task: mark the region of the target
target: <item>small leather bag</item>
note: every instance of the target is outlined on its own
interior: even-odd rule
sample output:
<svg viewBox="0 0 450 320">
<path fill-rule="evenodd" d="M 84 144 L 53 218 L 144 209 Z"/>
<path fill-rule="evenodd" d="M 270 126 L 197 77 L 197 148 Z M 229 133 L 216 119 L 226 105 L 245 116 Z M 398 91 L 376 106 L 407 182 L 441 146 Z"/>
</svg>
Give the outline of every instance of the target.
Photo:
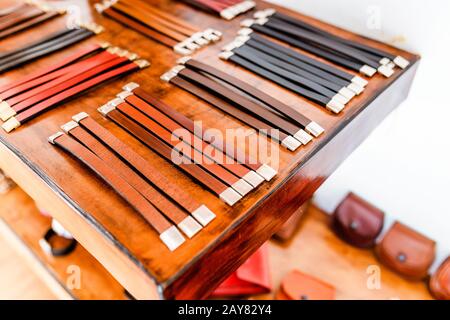
<svg viewBox="0 0 450 320">
<path fill-rule="evenodd" d="M 335 231 L 343 240 L 356 247 L 367 248 L 374 247 L 376 239 L 381 232 L 384 224 L 384 213 L 380 210 L 353 193 L 349 193 L 336 209 L 333 218 L 333 227 Z"/>
<path fill-rule="evenodd" d="M 287 275 L 283 280 L 279 291 L 276 296 L 277 300 L 335 300 L 335 288 L 329 284 L 326 283 L 321 280 L 296 270 L 294 270 Z"/>
<path fill-rule="evenodd" d="M 430 285 L 429 283 L 430 290 L 433 295 L 436 299 L 443 300 L 450 300 L 450 257 L 448 257 L 439 268 L 433 275 L 430 280 Z"/>
<path fill-rule="evenodd" d="M 421 234 L 396 221 L 377 246 L 376 251 L 381 262 L 393 270 L 406 277 L 412 280 L 422 280 L 428 275 L 428 271 L 432 264 L 435 258 L 435 242 Z"/>
<path fill-rule="evenodd" d="M 235 272 L 227 279 L 213 292 L 212 297 L 228 297 L 250 295 L 269 293 L 272 289 L 271 280 L 268 257 L 268 246 L 264 245 L 252 256 Z"/>
</svg>

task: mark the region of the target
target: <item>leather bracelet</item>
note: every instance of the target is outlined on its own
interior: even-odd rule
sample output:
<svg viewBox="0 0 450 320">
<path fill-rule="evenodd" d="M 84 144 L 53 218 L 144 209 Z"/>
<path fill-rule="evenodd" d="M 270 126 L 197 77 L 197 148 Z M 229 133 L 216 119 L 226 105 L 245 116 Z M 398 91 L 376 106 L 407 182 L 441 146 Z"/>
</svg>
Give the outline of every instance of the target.
<svg viewBox="0 0 450 320">
<path fill-rule="evenodd" d="M 35 105 L 16 116 L 11 118 L 2 125 L 2 127 L 6 132 L 10 132 L 18 127 L 22 124 L 32 119 L 41 113 L 57 104 L 99 84 L 103 82 L 132 71 L 148 66 L 148 62 L 140 60 L 133 63 L 129 63 L 116 69 L 112 70 L 90 79 L 54 96 Z"/>
<path fill-rule="evenodd" d="M 225 99 L 233 102 L 248 113 L 252 113 L 256 117 L 258 117 L 262 120 L 267 122 L 276 128 L 287 133 L 299 141 L 300 144 L 307 143 L 312 140 L 310 138 L 304 139 L 306 133 L 296 125 L 279 116 L 271 111 L 236 93 L 232 90 L 200 74 L 196 73 L 191 70 L 185 68 L 182 70 L 178 71 L 178 75 L 193 82 L 195 82 L 199 85 L 203 85 L 212 91 L 221 96 Z"/>
<path fill-rule="evenodd" d="M 72 120 L 61 127 L 65 133 L 70 135 L 87 148 L 118 174 L 132 187 L 142 195 L 148 201 L 171 221 L 187 236 L 191 238 L 202 229 L 201 225 L 160 193 L 123 162 L 111 151 L 100 142 L 81 127 L 76 122 Z"/>
<path fill-rule="evenodd" d="M 126 58 L 122 58 L 118 57 L 108 62 L 93 67 L 89 66 L 86 67 L 87 70 L 81 69 L 79 74 L 76 72 L 69 74 L 53 81 L 50 86 L 46 85 L 42 86 L 44 91 L 38 92 L 40 90 L 31 90 L 29 94 L 36 94 L 10 107 L 8 111 L 1 114 L 1 119 L 5 121 L 15 115 L 23 112 L 29 108 L 58 94 L 62 93 L 70 88 L 102 73 L 111 68 L 116 68 L 125 63 L 130 61 Z M 59 83 L 60 79 L 64 82 Z M 135 65 L 133 66 L 136 68 L 139 66 Z"/>
<path fill-rule="evenodd" d="M 187 130 L 188 131 L 189 139 L 188 145 L 200 152 L 205 156 L 223 167 L 252 186 L 256 187 L 263 182 L 262 178 L 258 180 L 253 179 L 255 176 L 251 174 L 251 170 L 240 164 L 234 162 L 235 159 L 229 157 L 221 151 L 216 149 L 215 156 L 213 157 L 205 154 L 205 150 L 212 147 L 202 139 Z M 172 133 L 172 135 L 176 136 L 175 131 L 181 128 L 180 125 L 160 111 L 156 108 L 148 104 L 143 100 L 128 92 L 123 92 L 119 97 L 135 108 Z M 183 137 L 177 136 L 180 140 L 185 138 L 183 135 Z"/>
<path fill-rule="evenodd" d="M 117 138 L 110 132 L 96 122 L 85 113 L 80 113 L 71 118 L 93 136 L 94 136 L 115 153 L 137 172 L 139 172 L 145 179 L 153 184 L 160 190 L 188 212 L 198 221 L 204 226 L 208 225 L 215 217 L 215 214 L 204 205 L 201 205 L 191 197 L 187 195 L 183 191 L 179 189 L 164 176 L 160 174 L 158 169 L 154 167 L 127 145 Z"/>
<path fill-rule="evenodd" d="M 69 255 L 70 253 L 74 251 L 77 245 L 77 241 L 74 239 L 66 239 L 68 242 L 67 246 L 60 248 L 56 248 L 50 244 L 51 239 L 59 236 L 51 227 L 45 234 L 42 239 L 39 240 L 39 244 L 42 249 L 45 253 L 54 257 L 60 257 Z"/>
<path fill-rule="evenodd" d="M 337 114 L 344 109 L 345 105 L 338 101 L 329 98 L 312 91 L 306 89 L 301 86 L 296 84 L 277 75 L 264 68 L 257 65 L 246 59 L 234 54 L 234 52 L 223 52 L 220 56 L 222 59 L 229 60 L 263 77 L 268 79 L 277 84 L 290 90 L 319 104 L 325 107 L 329 110 Z"/>
<path fill-rule="evenodd" d="M 368 45 L 337 36 L 326 31 L 295 18 L 279 12 L 276 12 L 276 10 L 271 9 L 267 9 L 263 11 L 255 14 L 255 17 L 267 17 L 272 16 L 290 23 L 302 28 L 313 32 L 333 39 L 342 43 L 350 46 L 364 51 L 373 55 L 377 56 L 381 64 L 388 64 L 390 60 L 403 69 L 409 65 L 409 61 L 404 58 L 400 56 L 396 56 L 385 51 Z"/>
<path fill-rule="evenodd" d="M 7 29 L 0 32 L 0 39 L 2 39 L 11 35 L 25 30 L 52 19 L 57 17 L 61 14 L 57 12 L 48 12 L 41 15 L 40 15 L 23 23 Z"/>
<path fill-rule="evenodd" d="M 56 63 L 51 66 L 30 74 L 18 80 L 0 86 L 0 99 L 6 99 L 3 94 L 7 91 L 11 89 L 27 83 L 28 82 L 36 79 L 66 66 L 83 57 L 102 49 L 102 46 L 98 44 L 93 44 L 84 47 L 75 53 L 64 59 Z M 11 97 L 13 95 L 9 95 L 7 98 Z M 25 90 L 30 88 L 24 88 Z"/>
<path fill-rule="evenodd" d="M 179 87 L 212 105 L 224 112 L 234 117 L 240 121 L 268 136 L 270 138 L 278 142 L 290 150 L 295 151 L 301 144 L 299 141 L 264 122 L 240 110 L 226 101 L 223 100 L 208 92 L 208 91 L 177 76 L 171 72 L 162 76 L 163 80 L 171 83 Z"/>
<path fill-rule="evenodd" d="M 145 220 L 158 234 L 163 243 L 172 251 L 173 251 L 186 241 L 179 230 L 174 226 L 150 203 L 137 191 L 132 187 L 118 174 L 99 158 L 85 147 L 60 131 L 49 138 L 49 142 L 59 147 L 76 158 L 93 171 L 109 185 L 142 216 Z"/>
<path fill-rule="evenodd" d="M 237 148 L 235 150 L 234 146 L 229 145 L 219 137 L 214 136 L 212 139 L 195 126 L 195 124 L 192 120 L 160 101 L 155 99 L 146 92 L 140 88 L 138 84 L 134 83 L 129 83 L 123 87 L 124 90 L 132 93 L 149 104 L 153 106 L 185 128 L 187 130 L 210 143 L 217 149 L 223 152 L 237 161 L 242 163 L 250 169 L 254 171 L 264 178 L 266 181 L 270 181 L 277 173 L 277 171 L 265 164 L 262 164 Z M 250 184 L 254 185 L 259 182 L 258 178 L 253 176 L 254 177 L 249 177 Z M 200 131 L 202 134 L 198 135 Z"/>
<path fill-rule="evenodd" d="M 172 148 L 155 137 L 138 124 L 124 115 L 119 111 L 115 109 L 115 105 L 113 103 L 109 103 L 99 108 L 99 112 L 114 122 L 162 157 L 172 163 Z M 223 183 L 214 176 L 210 174 L 199 166 L 192 164 L 188 164 L 181 162 L 176 166 L 199 182 L 205 187 L 215 194 L 226 203 L 231 206 L 237 203 L 242 197 L 241 195 L 234 190 Z"/>
<path fill-rule="evenodd" d="M 247 195 L 253 188 L 252 186 L 225 169 L 216 163 L 211 163 L 203 160 L 204 154 L 190 146 L 180 149 L 178 146 L 178 142 L 172 141 L 171 136 L 172 138 L 171 132 L 167 130 L 125 102 L 122 102 L 117 104 L 116 108 L 123 113 L 149 131 L 154 135 L 171 147 L 173 151 L 177 151 L 181 154 L 191 163 L 198 165 L 220 180 L 243 196 Z"/>
<path fill-rule="evenodd" d="M 325 130 L 316 123 L 291 107 L 285 104 L 253 86 L 239 79 L 206 64 L 188 57 L 186 58 L 179 59 L 178 62 L 183 64 L 188 67 L 204 72 L 231 85 L 236 88 L 241 90 L 247 94 L 273 109 L 279 112 L 285 116 L 295 121 L 304 129 L 311 134 L 316 137 L 320 136 Z"/>
</svg>

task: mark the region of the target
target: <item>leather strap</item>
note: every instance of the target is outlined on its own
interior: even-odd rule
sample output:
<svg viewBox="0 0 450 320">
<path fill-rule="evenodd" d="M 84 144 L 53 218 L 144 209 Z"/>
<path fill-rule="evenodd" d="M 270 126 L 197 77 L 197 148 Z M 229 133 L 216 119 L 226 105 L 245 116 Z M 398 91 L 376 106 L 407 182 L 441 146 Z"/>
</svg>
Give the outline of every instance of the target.
<svg viewBox="0 0 450 320">
<path fill-rule="evenodd" d="M 6 93 L 10 89 L 18 87 L 43 76 L 49 74 L 74 62 L 103 48 L 97 44 L 92 44 L 86 46 L 79 50 L 75 53 L 60 61 L 48 67 L 42 69 L 36 72 L 30 74 L 16 81 L 13 81 L 4 85 L 0 86 L 0 99 L 6 99 L 12 96 Z M 29 87 L 23 87 L 23 90 L 27 90 L 33 86 Z M 38 85 L 39 83 L 32 85 Z"/>
<path fill-rule="evenodd" d="M 16 61 L 11 62 L 1 66 L 0 68 L 0 72 L 3 72 L 7 70 L 12 68 L 17 67 L 37 58 L 42 56 L 47 55 L 56 51 L 62 49 L 71 45 L 87 38 L 94 34 L 91 32 L 84 32 L 79 34 L 75 37 L 67 39 L 63 42 L 58 43 L 41 51 L 35 52 L 29 55 L 25 56 L 21 58 Z"/>
<path fill-rule="evenodd" d="M 147 36 L 165 45 L 170 47 L 174 47 L 178 42 L 163 35 L 158 32 L 148 28 L 137 22 L 123 15 L 116 11 L 111 8 L 106 9 L 102 12 L 108 16 L 116 20 L 125 25 L 130 27 Z"/>
<path fill-rule="evenodd" d="M 284 46 L 268 39 L 258 34 L 254 33 L 251 36 L 251 40 L 257 42 L 266 47 L 276 50 L 278 56 L 279 54 L 283 54 L 282 57 L 287 56 L 293 58 L 298 61 L 302 62 L 315 67 L 328 73 L 348 81 L 352 81 L 354 77 L 352 74 L 343 70 L 308 56 L 300 52 Z"/>
<path fill-rule="evenodd" d="M 0 30 L 4 31 L 6 29 L 17 25 L 21 23 L 39 16 L 44 14 L 45 12 L 39 8 L 34 6 L 23 12 L 11 17 L 5 21 L 1 21 L 0 24 Z"/>
<path fill-rule="evenodd" d="M 155 152 L 168 161 L 172 163 L 172 148 L 155 137 L 138 124 L 117 110 L 111 110 L 106 115 L 107 117 L 132 135 Z M 183 171 L 188 174 L 218 196 L 228 188 L 225 184 L 199 166 L 192 164 L 181 163 L 176 165 Z"/>
<path fill-rule="evenodd" d="M 84 68 L 86 69 L 80 69 L 80 72 L 75 72 L 54 80 L 49 87 L 47 84 L 43 86 L 44 91 L 38 92 L 41 90 L 30 90 L 31 94 L 36 94 L 28 98 L 13 106 L 13 110 L 19 113 L 35 105 L 40 102 L 55 96 L 60 93 L 64 93 L 64 91 L 77 85 L 82 83 L 90 78 L 94 77 L 112 68 L 116 68 L 122 64 L 129 62 L 128 58 L 120 57 L 112 59 L 108 62 L 95 66 L 89 65 Z"/>
<path fill-rule="evenodd" d="M 176 225 L 179 225 L 189 217 L 186 213 L 173 203 L 166 198 L 158 191 L 154 187 L 148 183 L 122 161 L 111 151 L 100 142 L 81 127 L 76 122 L 72 121 L 61 127 L 65 132 L 73 137 L 87 148 L 118 174 L 132 187 L 137 191 L 153 205 L 157 209 Z M 197 232 L 202 228 L 198 225 Z"/>
<path fill-rule="evenodd" d="M 237 177 L 223 168 L 219 165 L 214 163 L 207 163 L 208 161 L 204 159 L 204 155 L 190 146 L 189 150 L 184 149 L 184 150 L 179 149 L 177 145 L 181 142 L 172 141 L 172 134 L 154 121 L 150 119 L 127 103 L 122 103 L 117 106 L 117 109 L 138 123 L 143 127 L 148 130 L 172 148 L 183 154 L 183 156 L 191 162 L 202 167 L 204 169 L 226 184 L 231 187 L 240 180 Z"/>
<path fill-rule="evenodd" d="M 269 123 L 276 128 L 291 135 L 295 135 L 299 132 L 300 128 L 292 123 L 281 117 L 269 110 L 250 100 L 228 88 L 204 76 L 189 69 L 181 70 L 178 75 L 184 78 L 197 83 L 198 85 L 202 85 L 206 87 L 210 90 L 221 96 L 225 99 L 231 101 L 241 108 L 245 110 L 245 112 L 251 113 L 255 116 L 260 118 L 260 119 Z"/>
<path fill-rule="evenodd" d="M 205 227 L 215 216 L 210 210 L 203 205 L 201 205 L 195 200 L 177 187 L 174 183 L 170 182 L 164 175 L 160 174 L 159 169 L 153 166 L 128 146 L 116 137 L 109 131 L 100 125 L 86 114 L 82 113 L 72 117 L 83 128 L 98 139 L 137 172 L 138 172 L 149 182 L 153 184 L 166 195 L 191 214 Z"/>
<path fill-rule="evenodd" d="M 34 18 L 13 27 L 7 29 L 0 32 L 0 39 L 1 39 L 24 30 L 30 28 L 54 18 L 59 16 L 60 14 L 57 12 L 48 12 Z"/>
<path fill-rule="evenodd" d="M 73 85 L 82 81 L 86 78 L 92 76 L 92 74 L 98 70 L 102 71 L 120 64 L 127 61 L 127 59 L 118 57 L 117 55 L 109 53 L 107 50 L 92 57 L 75 64 L 70 67 L 70 72 L 64 72 L 64 74 L 52 80 L 32 89 L 15 96 L 13 98 L 5 100 L 8 104 L 10 106 L 17 112 L 37 102 L 37 99 L 43 100 L 48 97 L 45 94 L 51 95 L 57 92 L 59 92 Z M 20 103 L 21 107 L 15 106 Z"/>
<path fill-rule="evenodd" d="M 201 130 L 195 126 L 194 120 L 193 121 L 161 101 L 154 98 L 149 94 L 140 88 L 135 88 L 132 93 L 149 104 L 153 106 L 163 113 L 194 134 L 198 134 Z M 219 137 L 215 137 L 212 139 L 205 134 L 202 136 L 197 136 L 212 144 L 219 150 L 225 153 L 236 160 L 236 161 L 244 163 L 249 169 L 257 171 L 261 166 L 261 164 L 251 157 L 237 148 L 235 150 L 234 146 L 230 146 Z"/>
<path fill-rule="evenodd" d="M 320 84 L 338 93 L 340 89 L 350 84 L 352 81 L 347 81 L 333 75 L 308 64 L 295 59 L 271 48 L 263 45 L 254 40 L 250 40 L 245 45 L 255 50 L 259 51 L 258 56 L 268 61 L 277 66 L 288 70 L 292 70 L 296 73 L 310 80 Z"/>
<path fill-rule="evenodd" d="M 51 142 L 76 158 L 97 174 L 101 178 L 137 211 L 145 220 L 149 225 L 153 227 L 160 236 L 173 227 L 171 223 L 150 203 L 137 191 L 132 187 L 117 173 L 103 161 L 85 147 L 65 134 L 61 134 L 55 138 L 51 138 Z"/>
<path fill-rule="evenodd" d="M 18 3 L 20 4 L 15 4 L 11 6 L 4 8 L 3 7 L 0 11 L 0 18 L 3 18 L 3 16 L 6 16 L 11 14 L 21 9 L 26 6 L 28 5 L 24 3 Z"/>
<path fill-rule="evenodd" d="M 255 129 L 267 134 L 271 138 L 276 141 L 281 143 L 285 139 L 288 137 L 285 133 L 280 131 L 264 122 L 256 118 L 251 116 L 244 112 L 238 109 L 229 103 L 219 98 L 205 90 L 185 80 L 180 77 L 175 77 L 170 80 L 170 82 L 187 91 L 199 98 L 209 103 L 218 108 L 224 112 L 229 114 L 242 122 Z"/>
<path fill-rule="evenodd" d="M 37 116 L 48 109 L 84 91 L 113 78 L 138 69 L 140 67 L 135 63 L 129 63 L 123 66 L 99 75 L 60 93 L 29 108 L 15 117 L 10 118 L 7 122 L 5 122 L 2 126 L 5 131 L 9 132 Z"/>
<path fill-rule="evenodd" d="M 271 29 L 257 24 L 254 24 L 250 27 L 254 30 L 263 34 L 267 35 L 296 47 L 312 53 L 318 56 L 329 60 L 337 64 L 358 72 L 359 72 L 363 65 L 362 63 L 358 63 L 348 59 L 339 56 L 317 47 L 315 47 L 309 44 L 293 38 L 286 35 L 277 31 Z"/>
<path fill-rule="evenodd" d="M 201 139 L 188 130 L 189 132 L 190 139 L 188 143 L 195 149 L 200 152 L 205 156 L 219 164 L 224 168 L 240 178 L 243 178 L 251 171 L 240 164 L 235 163 L 234 158 L 229 157 L 220 150 L 215 149 L 213 157 L 205 154 L 205 150 L 211 149 L 211 145 Z M 125 101 L 162 126 L 173 134 L 174 136 L 177 129 L 181 129 L 180 125 L 160 111 L 156 108 L 146 103 L 145 101 L 134 95 L 132 95 L 125 98 Z M 184 138 L 179 136 L 180 139 Z"/>
<path fill-rule="evenodd" d="M 291 119 L 295 121 L 304 129 L 306 129 L 314 122 L 293 108 L 285 104 L 253 86 L 239 79 L 206 64 L 194 59 L 190 59 L 184 63 L 188 67 L 204 72 L 221 80 L 243 91 L 254 98 Z"/>
</svg>

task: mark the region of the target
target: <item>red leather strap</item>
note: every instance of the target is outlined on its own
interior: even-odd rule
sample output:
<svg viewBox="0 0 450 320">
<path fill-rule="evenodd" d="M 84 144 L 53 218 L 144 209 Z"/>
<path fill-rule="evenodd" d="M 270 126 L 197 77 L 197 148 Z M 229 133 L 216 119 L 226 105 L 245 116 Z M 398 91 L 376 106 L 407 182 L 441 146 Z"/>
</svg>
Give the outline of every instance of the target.
<svg viewBox="0 0 450 320">
<path fill-rule="evenodd" d="M 186 129 L 195 134 L 200 132 L 203 130 L 197 129 L 193 121 L 162 102 L 154 98 L 149 94 L 140 88 L 137 88 L 132 91 L 134 95 L 145 101 L 156 108 L 161 112 L 175 121 Z M 244 152 L 237 148 L 228 144 L 218 137 L 214 136 L 213 140 L 205 135 L 198 137 L 214 145 L 219 150 L 238 161 L 244 163 L 250 170 L 257 170 L 262 166 L 259 162 Z"/>
<path fill-rule="evenodd" d="M 117 106 L 117 109 L 132 119 L 151 132 L 164 142 L 180 152 L 189 160 L 193 163 L 195 163 L 229 186 L 232 186 L 240 180 L 237 177 L 223 168 L 219 165 L 214 163 L 207 163 L 207 161 L 202 153 L 192 148 L 192 146 L 186 145 L 183 150 L 179 148 L 180 142 L 172 141 L 172 133 L 161 126 L 127 103 L 122 103 Z"/>
<path fill-rule="evenodd" d="M 191 213 L 199 209 L 201 205 L 191 197 L 187 195 L 175 185 L 168 180 L 165 176 L 161 174 L 157 168 L 153 166 L 137 153 L 90 117 L 86 117 L 78 122 L 82 127 L 88 131 L 112 150 L 149 181 L 150 181 L 159 189 L 172 199 L 179 205 Z"/>
<path fill-rule="evenodd" d="M 160 213 L 137 191 L 132 187 L 117 173 L 93 153 L 70 137 L 66 135 L 62 135 L 53 140 L 54 144 L 60 147 L 67 152 L 74 156 L 86 165 L 107 183 L 127 201 L 132 207 L 136 209 L 149 224 L 160 234 L 172 227 L 169 221 Z"/>
<path fill-rule="evenodd" d="M 107 113 L 107 117 L 127 131 L 139 140 L 168 161 L 172 163 L 172 148 L 155 137 L 142 127 L 135 122 L 124 115 L 117 110 L 114 110 Z M 194 164 L 188 164 L 183 163 L 176 165 L 182 170 L 201 183 L 207 188 L 217 195 L 220 196 L 228 187 L 214 176 L 210 174 L 199 166 Z"/>
<path fill-rule="evenodd" d="M 177 129 L 181 129 L 180 125 L 152 106 L 148 104 L 143 100 L 136 96 L 133 95 L 128 97 L 124 100 L 136 108 L 143 113 L 165 128 L 173 134 Z M 214 148 L 214 153 L 210 159 L 213 160 L 232 173 L 241 178 L 248 174 L 250 170 L 239 164 L 235 163 L 234 158 L 230 158 L 221 151 Z M 211 145 L 196 136 L 189 131 L 190 145 L 204 155 L 208 156 L 205 152 L 206 150 L 211 149 Z"/>
<path fill-rule="evenodd" d="M 0 99 L 6 99 L 14 95 L 31 88 L 42 83 L 37 80 L 39 78 L 49 74 L 59 69 L 68 65 L 81 58 L 99 50 L 103 47 L 97 44 L 91 44 L 93 45 L 88 45 L 78 51 L 74 54 L 52 65 L 30 74 L 16 81 L 11 82 L 4 85 L 0 87 Z M 8 90 L 21 86 L 16 92 L 11 92 Z M 24 85 L 33 80 L 37 81 L 28 86 Z M 45 82 L 52 79 L 45 79 Z M 58 74 L 57 76 L 62 75 Z"/>
</svg>

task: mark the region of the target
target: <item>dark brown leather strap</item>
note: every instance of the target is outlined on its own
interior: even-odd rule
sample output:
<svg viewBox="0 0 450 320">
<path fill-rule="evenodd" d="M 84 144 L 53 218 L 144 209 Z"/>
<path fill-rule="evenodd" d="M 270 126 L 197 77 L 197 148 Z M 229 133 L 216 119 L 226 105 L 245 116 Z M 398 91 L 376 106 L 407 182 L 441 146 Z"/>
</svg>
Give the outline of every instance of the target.
<svg viewBox="0 0 450 320">
<path fill-rule="evenodd" d="M 116 137 L 109 131 L 100 125 L 85 113 L 81 113 L 74 116 L 73 120 L 80 124 L 87 131 L 98 139 L 136 171 L 153 184 L 166 195 L 176 202 L 179 206 L 183 208 L 198 220 L 204 227 L 216 217 L 206 206 L 200 204 L 195 200 L 177 187 L 174 183 L 170 182 L 165 176 L 159 173 L 159 169 L 153 166 L 128 146 Z"/>
<path fill-rule="evenodd" d="M 150 184 L 142 178 L 99 141 L 78 125 L 74 120 L 62 126 L 62 129 L 69 134 L 86 147 L 98 157 L 107 165 L 123 178 L 126 182 L 143 196 L 157 209 L 176 225 L 190 238 L 194 236 L 202 227 L 185 212 L 165 197 Z M 190 227 L 184 228 L 185 224 Z"/>
<path fill-rule="evenodd" d="M 170 250 L 174 250 L 185 241 L 183 237 L 176 228 L 149 202 L 137 191 L 127 183 L 124 179 L 93 153 L 76 141 L 65 134 L 59 133 L 49 138 L 49 142 L 56 145 L 76 158 L 92 170 L 109 185 L 139 213 L 157 232 L 160 236 L 161 240 L 167 245 Z"/>
<path fill-rule="evenodd" d="M 45 12 L 39 8 L 34 6 L 23 12 L 18 14 L 12 17 L 10 17 L 5 21 L 0 22 L 0 30 L 4 30 L 11 27 L 15 26 L 21 23 L 39 16 L 44 14 Z"/>
<path fill-rule="evenodd" d="M 315 126 L 317 130 L 317 124 L 313 124 L 313 121 L 308 118 L 293 108 L 285 104 L 253 86 L 218 69 L 194 59 L 188 59 L 184 64 L 188 67 L 204 72 L 221 80 L 237 88 L 273 109 L 278 111 L 287 117 L 297 122 L 301 127 L 310 132 L 311 132 L 310 127 Z M 313 133 L 316 137 L 324 131 L 319 129 Z"/>
<path fill-rule="evenodd" d="M 192 133 L 197 134 L 203 130 L 196 128 L 194 121 L 193 121 L 174 109 L 162 102 L 154 98 L 149 94 L 140 88 L 134 88 L 131 92 L 141 99 L 145 101 L 156 108 L 191 132 Z M 258 161 L 239 149 L 232 146 L 223 141 L 220 137 L 215 137 L 212 139 L 205 134 L 197 137 L 203 139 L 212 144 L 221 151 L 226 153 L 228 156 L 233 157 L 236 161 L 244 163 L 248 168 L 256 171 L 262 166 Z"/>
<path fill-rule="evenodd" d="M 205 153 L 205 150 L 211 149 L 211 146 L 200 138 L 194 135 L 192 132 L 188 131 L 189 139 L 188 143 L 194 148 L 232 173 L 241 178 L 245 177 L 250 171 L 250 170 L 239 164 L 235 163 L 234 158 L 231 158 L 224 154 L 219 150 L 215 149 L 214 155 L 209 155 Z M 134 95 L 131 95 L 125 98 L 125 101 L 146 115 L 169 131 L 174 135 L 177 130 L 184 128 L 156 108 L 146 103 L 145 101 Z M 177 136 L 181 139 L 185 137 Z"/>
<path fill-rule="evenodd" d="M 128 132 L 155 152 L 157 153 L 168 161 L 172 163 L 172 148 L 155 137 L 138 124 L 117 110 L 111 105 L 105 105 L 99 109 L 100 112 Z M 212 175 L 199 166 L 194 164 L 182 163 L 176 164 L 180 169 L 192 177 L 218 196 L 228 204 L 232 206 L 241 199 L 241 196 Z"/>
<path fill-rule="evenodd" d="M 30 74 L 16 81 L 13 81 L 2 86 L 0 86 L 0 99 L 6 99 L 13 96 L 13 95 L 21 92 L 21 91 L 11 94 L 5 92 L 11 89 L 23 85 L 31 81 L 39 78 L 50 73 L 60 69 L 78 60 L 83 57 L 91 54 L 97 51 L 102 49 L 101 45 L 97 44 L 92 44 L 86 46 L 79 50 L 75 53 L 60 61 L 59 61 L 52 65 Z M 26 90 L 41 83 L 36 83 L 29 87 L 24 87 L 21 89 Z"/>
</svg>

